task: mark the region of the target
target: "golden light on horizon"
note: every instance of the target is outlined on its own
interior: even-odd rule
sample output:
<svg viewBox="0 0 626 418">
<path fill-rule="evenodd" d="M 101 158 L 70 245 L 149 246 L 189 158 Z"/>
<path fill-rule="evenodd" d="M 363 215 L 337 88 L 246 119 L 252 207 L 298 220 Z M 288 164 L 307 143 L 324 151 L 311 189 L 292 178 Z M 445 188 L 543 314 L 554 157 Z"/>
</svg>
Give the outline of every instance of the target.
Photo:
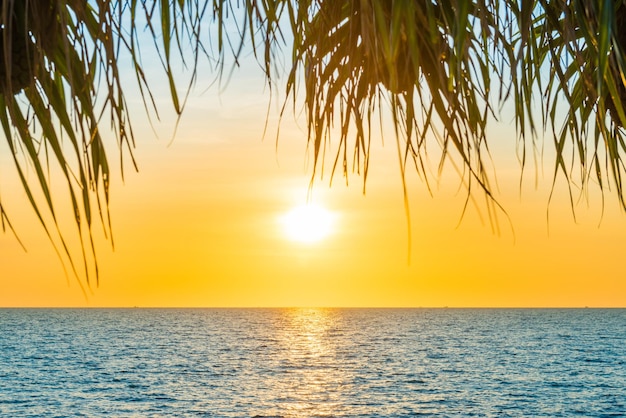
<svg viewBox="0 0 626 418">
<path fill-rule="evenodd" d="M 321 206 L 313 204 L 306 204 L 295 207 L 281 217 L 281 224 L 288 239 L 303 243 L 313 243 L 318 242 L 330 235 L 333 231 L 336 215 Z"/>
</svg>

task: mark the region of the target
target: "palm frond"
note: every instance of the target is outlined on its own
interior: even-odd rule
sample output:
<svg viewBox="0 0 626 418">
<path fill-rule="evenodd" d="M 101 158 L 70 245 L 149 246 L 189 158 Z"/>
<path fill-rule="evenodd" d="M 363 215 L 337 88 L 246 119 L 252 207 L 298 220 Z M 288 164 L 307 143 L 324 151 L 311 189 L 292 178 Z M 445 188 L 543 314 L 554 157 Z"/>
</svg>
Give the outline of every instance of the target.
<svg viewBox="0 0 626 418">
<path fill-rule="evenodd" d="M 324 170 L 325 152 L 333 141 L 332 174 L 348 176 L 351 168 L 363 173 L 364 185 L 368 176 L 373 122 L 387 110 L 396 132 L 399 164 L 403 179 L 413 169 L 430 185 L 429 143 L 433 137 L 440 147 L 439 173 L 447 163 L 458 168 L 470 200 L 475 189 L 486 197 L 490 213 L 499 206 L 493 193 L 487 125 L 512 100 L 521 150 L 522 172 L 527 164 L 527 145 L 535 148 L 542 131 L 550 130 L 554 139 L 554 183 L 562 175 L 570 188 L 573 207 L 576 187 L 584 193 L 592 180 L 603 190 L 613 185 L 622 207 L 626 208 L 623 186 L 626 118 L 626 4 L 615 0 L 447 0 L 436 2 L 429 0 L 245 0 L 238 2 L 219 0 L 92 0 L 4 0 L 0 2 L 0 121 L 18 176 L 40 223 L 79 276 L 59 223 L 48 173 L 53 166 L 64 178 L 85 261 L 96 256 L 91 229 L 101 223 L 106 236 L 112 235 L 109 205 L 112 167 L 107 136 L 114 135 L 121 167 L 136 166 L 133 156 L 134 136 L 122 76 L 124 62 L 130 64 L 147 113 L 159 118 L 149 76 L 142 63 L 144 53 L 156 54 L 166 77 L 174 113 L 183 113 L 188 93 L 195 86 L 200 60 L 211 62 L 217 78 L 229 77 L 228 59 L 235 64 L 248 42 L 273 88 L 276 84 L 286 39 L 293 38 L 286 82 L 287 104 L 297 108 L 301 97 L 306 111 L 309 143 L 315 159 L 313 176 Z M 143 30 L 155 41 L 149 46 L 141 43 Z M 3 228 L 10 225 L 5 209 L 0 206 Z M 179 71 L 187 71 L 187 82 L 179 86 Z M 89 284 L 89 265 L 83 266 Z M 27 171 L 36 173 L 29 181 Z"/>
<path fill-rule="evenodd" d="M 226 24 L 226 13 L 232 12 L 234 6 L 222 1 L 158 1 L 130 0 L 121 2 L 108 0 L 88 2 L 76 0 L 4 0 L 0 4 L 0 120 L 7 145 L 29 201 L 39 221 L 52 242 L 57 242 L 63 259 L 67 260 L 75 277 L 84 277 L 90 285 L 92 269 L 98 284 L 98 273 L 93 234 L 93 226 L 98 223 L 113 243 L 109 210 L 111 167 L 109 160 L 111 147 L 106 138 L 114 135 L 122 169 L 129 164 L 123 160 L 129 158 L 131 167 L 137 168 L 133 157 L 134 137 L 122 76 L 130 68 L 120 68 L 126 62 L 130 62 L 147 111 L 158 118 L 158 112 L 142 62 L 143 46 L 139 40 L 139 28 L 143 25 L 155 41 L 151 52 L 159 57 L 169 84 L 169 90 L 174 112 L 180 116 L 184 108 L 187 95 L 195 81 L 199 58 L 206 57 L 213 60 L 218 70 L 224 61 L 226 45 L 242 44 L 244 33 L 236 40 L 219 39 L 215 59 L 203 41 L 205 24 L 215 18 L 221 25 Z M 55 200 L 48 173 L 57 169 L 65 180 L 84 262 L 83 273 L 77 268 L 64 231 L 60 229 Z M 174 62 L 184 65 L 191 74 L 188 86 L 178 87 Z M 10 227 L 9 217 L 2 207 L 2 223 Z M 28 170 L 36 172 L 35 180 L 28 180 Z M 94 260 L 93 269 L 87 264 L 89 259 Z"/>
</svg>

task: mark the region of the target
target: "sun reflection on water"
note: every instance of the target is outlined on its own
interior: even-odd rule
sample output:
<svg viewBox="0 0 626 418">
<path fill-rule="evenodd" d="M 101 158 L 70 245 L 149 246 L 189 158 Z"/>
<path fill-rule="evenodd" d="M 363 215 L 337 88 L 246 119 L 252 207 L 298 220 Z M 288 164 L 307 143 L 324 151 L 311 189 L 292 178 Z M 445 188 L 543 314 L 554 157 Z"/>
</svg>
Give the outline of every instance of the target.
<svg viewBox="0 0 626 418">
<path fill-rule="evenodd" d="M 283 397 L 286 415 L 307 416 L 329 416 L 337 413 L 340 403 L 341 394 L 349 379 L 348 373 L 341 368 L 336 346 L 332 335 L 337 332 L 339 319 L 336 313 L 330 309 L 307 309 L 287 309 L 282 317 L 283 324 L 277 337 L 284 350 L 285 367 L 286 371 L 284 385 L 279 386 L 284 392 L 278 396 Z"/>
</svg>

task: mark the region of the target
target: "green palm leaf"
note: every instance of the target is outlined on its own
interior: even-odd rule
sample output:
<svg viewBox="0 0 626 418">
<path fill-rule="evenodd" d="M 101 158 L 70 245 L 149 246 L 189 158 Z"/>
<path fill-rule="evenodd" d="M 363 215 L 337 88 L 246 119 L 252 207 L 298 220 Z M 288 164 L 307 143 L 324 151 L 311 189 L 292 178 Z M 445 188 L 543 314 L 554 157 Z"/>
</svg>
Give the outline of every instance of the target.
<svg viewBox="0 0 626 418">
<path fill-rule="evenodd" d="M 323 171 L 328 141 L 337 141 L 331 173 L 347 177 L 352 168 L 368 176 L 372 122 L 388 111 L 395 126 L 400 170 L 403 177 L 413 168 L 429 184 L 429 143 L 433 137 L 440 147 L 440 171 L 448 163 L 458 168 L 470 200 L 476 190 L 487 198 L 490 213 L 499 206 L 493 197 L 489 167 L 488 121 L 508 102 L 513 100 L 516 124 L 522 149 L 522 172 L 527 164 L 526 150 L 544 129 L 553 132 L 555 153 L 554 182 L 559 176 L 584 191 L 592 179 L 603 188 L 612 183 L 622 207 L 626 207 L 621 179 L 624 175 L 626 79 L 626 8 L 621 1 L 471 0 L 302 0 L 246 0 L 240 3 L 221 0 L 93 0 L 3 0 L 0 4 L 0 121 L 18 176 L 41 225 L 79 276 L 59 224 L 49 178 L 51 166 L 64 176 L 85 262 L 96 258 L 91 229 L 99 223 L 110 238 L 109 189 L 112 175 L 107 137 L 113 131 L 123 168 L 127 157 L 133 167 L 133 131 L 121 77 L 121 63 L 129 61 L 147 113 L 160 117 L 141 58 L 147 47 L 138 41 L 141 27 L 155 40 L 148 53 L 157 54 L 168 82 L 173 111 L 182 114 L 201 59 L 211 62 L 218 78 L 227 74 L 226 57 L 232 55 L 236 64 L 245 44 L 249 43 L 267 75 L 270 86 L 275 86 L 279 54 L 288 54 L 291 60 L 286 80 L 287 103 L 297 107 L 302 85 L 309 140 L 315 159 L 314 174 Z M 187 68 L 189 84 L 181 87 L 177 84 L 179 65 Z M 8 215 L 0 203 L 3 228 L 11 229 Z M 284 38 L 294 37 L 290 53 L 285 50 Z M 236 36 L 225 28 L 229 25 L 239 28 Z M 84 264 L 85 276 L 90 282 L 89 265 Z M 333 127 L 339 127 L 338 138 L 333 138 Z M 30 169 L 36 174 L 31 181 L 26 174 Z"/>
</svg>

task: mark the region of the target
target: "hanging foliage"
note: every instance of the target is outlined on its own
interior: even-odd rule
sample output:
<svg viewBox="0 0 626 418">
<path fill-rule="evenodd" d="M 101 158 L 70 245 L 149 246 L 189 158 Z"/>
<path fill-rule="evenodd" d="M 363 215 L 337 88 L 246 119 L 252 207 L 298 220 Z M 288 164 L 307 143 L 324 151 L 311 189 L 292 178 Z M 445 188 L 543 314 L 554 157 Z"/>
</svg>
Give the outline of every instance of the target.
<svg viewBox="0 0 626 418">
<path fill-rule="evenodd" d="M 396 130 L 399 163 L 403 177 L 413 168 L 429 185 L 428 142 L 437 141 L 440 171 L 446 163 L 457 165 L 469 199 L 476 191 L 486 197 L 490 211 L 497 208 L 488 173 L 489 150 L 488 121 L 500 117 L 499 108 L 512 101 L 522 154 L 522 170 L 527 163 L 526 151 L 546 131 L 551 132 L 555 150 L 554 181 L 563 174 L 574 199 L 577 188 L 583 195 L 592 179 L 603 191 L 612 187 L 625 208 L 623 188 L 626 114 L 626 7 L 622 1 L 578 0 L 441 0 L 305 0 L 301 1 L 269 0 L 122 0 L 0 0 L 0 124 L 22 185 L 44 229 L 76 273 L 74 262 L 59 226 L 48 174 L 52 165 L 64 175 L 78 234 L 81 238 L 85 273 L 89 282 L 87 258 L 96 258 L 91 229 L 99 223 L 110 237 L 109 196 L 111 147 L 104 138 L 114 135 L 122 167 L 133 166 L 133 132 L 121 73 L 132 71 L 148 112 L 158 117 L 141 54 L 148 48 L 139 41 L 140 30 L 155 40 L 148 53 L 157 54 L 168 82 L 173 111 L 179 115 L 184 111 L 186 95 L 195 83 L 199 60 L 207 59 L 218 77 L 225 69 L 226 56 L 234 56 L 234 63 L 245 46 L 251 47 L 265 71 L 270 86 L 276 86 L 279 54 L 288 55 L 284 39 L 293 38 L 285 91 L 296 109 L 302 96 L 307 117 L 309 142 L 315 158 L 315 172 L 324 167 L 326 145 L 333 141 L 338 151 L 331 159 L 333 172 L 362 171 L 367 180 L 372 121 L 388 111 Z M 188 84 L 179 86 L 180 63 L 187 67 Z M 4 229 L 11 227 L 8 216 L 0 200 L 0 217 Z M 239 30 L 233 38 L 232 26 Z"/>
</svg>

